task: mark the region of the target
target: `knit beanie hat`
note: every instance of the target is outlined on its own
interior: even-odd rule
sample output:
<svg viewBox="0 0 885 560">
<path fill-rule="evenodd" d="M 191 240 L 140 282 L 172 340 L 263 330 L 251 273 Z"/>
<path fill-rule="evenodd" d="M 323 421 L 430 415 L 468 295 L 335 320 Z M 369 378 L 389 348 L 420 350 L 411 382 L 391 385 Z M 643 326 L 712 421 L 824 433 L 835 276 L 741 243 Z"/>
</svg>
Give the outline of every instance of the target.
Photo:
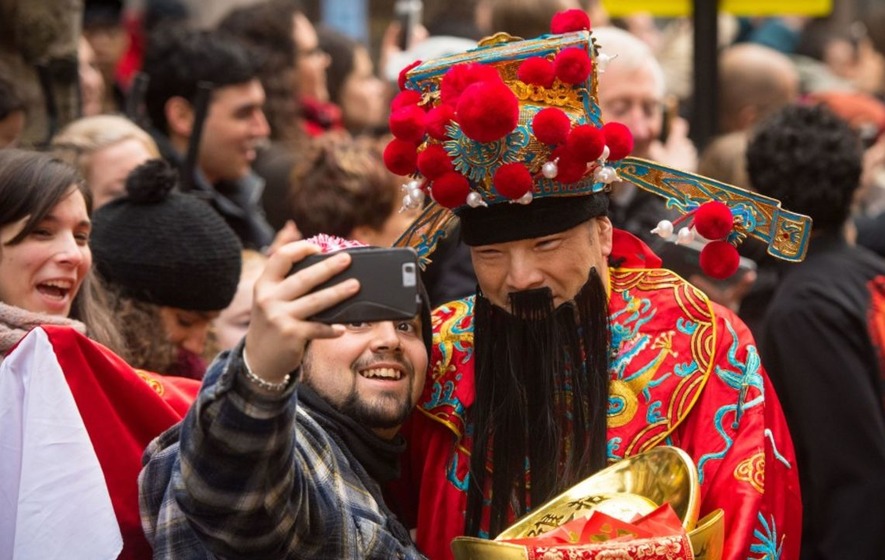
<svg viewBox="0 0 885 560">
<path fill-rule="evenodd" d="M 134 169 L 126 181 L 127 195 L 103 206 L 95 213 L 90 243 L 96 268 L 106 282 L 121 289 L 124 295 L 143 302 L 193 311 L 216 311 L 227 307 L 233 298 L 240 278 L 242 245 L 236 235 L 219 215 L 205 202 L 191 195 L 174 190 L 178 180 L 177 173 L 163 160 L 151 160 Z"/>
</svg>

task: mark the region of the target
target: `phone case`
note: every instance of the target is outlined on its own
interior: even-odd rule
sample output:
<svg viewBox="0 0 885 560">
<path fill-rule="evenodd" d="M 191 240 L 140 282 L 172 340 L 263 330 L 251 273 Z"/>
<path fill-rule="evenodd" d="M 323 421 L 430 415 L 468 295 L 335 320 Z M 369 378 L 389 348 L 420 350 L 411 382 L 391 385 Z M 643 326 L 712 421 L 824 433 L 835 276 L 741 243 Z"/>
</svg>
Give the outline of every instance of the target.
<svg viewBox="0 0 885 560">
<path fill-rule="evenodd" d="M 315 321 L 331 324 L 412 319 L 420 310 L 420 298 L 418 292 L 418 273 L 417 254 L 411 248 L 386 248 L 362 247 L 344 250 L 352 255 L 351 265 L 345 270 L 314 289 L 316 291 L 329 287 L 350 278 L 357 278 L 360 282 L 360 291 L 352 297 L 310 318 Z M 311 255 L 295 265 L 290 274 L 314 264 L 335 254 L 330 253 L 319 255 Z"/>
</svg>

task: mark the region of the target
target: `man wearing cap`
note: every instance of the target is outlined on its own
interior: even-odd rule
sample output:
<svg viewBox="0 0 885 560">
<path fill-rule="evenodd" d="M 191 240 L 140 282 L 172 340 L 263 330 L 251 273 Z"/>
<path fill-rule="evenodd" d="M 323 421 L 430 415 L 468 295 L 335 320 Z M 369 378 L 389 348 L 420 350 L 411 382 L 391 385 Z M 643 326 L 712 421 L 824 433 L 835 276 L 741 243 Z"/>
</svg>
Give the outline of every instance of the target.
<svg viewBox="0 0 885 560">
<path fill-rule="evenodd" d="M 311 291 L 349 266 L 350 256 L 344 252 L 290 275 L 293 264 L 321 250 L 325 252 L 360 244 L 322 235 L 306 241 L 288 244 L 275 251 L 256 284 L 251 323 L 244 339 L 233 351 L 221 355 L 207 373 L 201 392 L 184 421 L 155 440 L 146 450 L 140 485 L 143 526 L 157 558 L 175 559 L 216 558 L 421 558 L 406 529 L 385 505 L 380 486 L 398 476 L 398 462 L 405 443 L 398 430 L 413 408 L 423 387 L 431 337 L 430 310 L 424 293 L 421 311 L 409 320 L 327 325 L 307 319 L 351 296 L 360 289 L 354 278 L 317 291 Z"/>
<path fill-rule="evenodd" d="M 686 451 L 698 466 L 701 517 L 722 508 L 725 513 L 725 559 L 797 557 L 801 507 L 793 446 L 778 402 L 760 362 L 752 337 L 740 320 L 675 274 L 660 268 L 660 261 L 638 238 L 613 228 L 607 214 L 608 186 L 621 176 L 664 197 L 712 241 L 700 264 L 712 275 L 725 276 L 737 269 L 735 244 L 742 235 L 759 236 L 787 258 L 800 258 L 809 222 L 780 208 L 776 200 L 751 199 L 746 191 L 628 156 L 631 141 L 624 125 L 600 122 L 594 70 L 608 57 L 593 49 L 588 23 L 569 11 L 554 18 L 551 35 L 532 41 L 510 41 L 498 35 L 471 52 L 421 64 L 403 76 L 404 89 L 393 102 L 390 125 L 395 138 L 384 153 L 390 170 L 415 178 L 406 185 L 405 207 L 432 200 L 402 241 L 426 256 L 456 217 L 471 254 L 479 285 L 476 295 L 441 306 L 434 312 L 434 341 L 430 373 L 417 410 L 403 430 L 410 442 L 403 477 L 393 490 L 399 508 L 415 525 L 417 547 L 431 558 L 449 558 L 452 538 L 463 535 L 493 538 L 516 519 L 610 463 L 660 445 L 674 445 Z M 656 229 L 665 236 L 675 225 L 663 221 Z M 681 241 L 694 235 L 688 226 L 679 231 Z"/>
</svg>

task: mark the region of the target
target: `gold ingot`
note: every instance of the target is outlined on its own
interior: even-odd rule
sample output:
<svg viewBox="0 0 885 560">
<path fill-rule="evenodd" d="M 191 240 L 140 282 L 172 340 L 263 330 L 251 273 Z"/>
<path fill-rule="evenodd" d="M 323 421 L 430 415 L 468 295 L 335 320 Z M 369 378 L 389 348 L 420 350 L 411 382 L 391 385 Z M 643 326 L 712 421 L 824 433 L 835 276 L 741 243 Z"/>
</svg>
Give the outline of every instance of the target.
<svg viewBox="0 0 885 560">
<path fill-rule="evenodd" d="M 698 522 L 696 528 L 688 533 L 695 560 L 719 560 L 722 558 L 724 546 L 724 511 L 721 509 L 716 509 Z"/>
<path fill-rule="evenodd" d="M 587 518 L 596 510 L 628 522 L 637 515 L 646 515 L 665 502 L 670 504 L 687 532 L 696 560 L 721 560 L 724 540 L 724 514 L 722 510 L 715 510 L 698 522 L 700 491 L 696 465 L 685 452 L 675 447 L 661 446 L 618 462 L 580 482 L 531 512 L 506 529 L 494 541 L 462 536 L 454 539 L 451 546 L 456 560 L 526 560 L 529 554 L 525 546 L 500 541 L 535 537 L 574 519 Z"/>
</svg>

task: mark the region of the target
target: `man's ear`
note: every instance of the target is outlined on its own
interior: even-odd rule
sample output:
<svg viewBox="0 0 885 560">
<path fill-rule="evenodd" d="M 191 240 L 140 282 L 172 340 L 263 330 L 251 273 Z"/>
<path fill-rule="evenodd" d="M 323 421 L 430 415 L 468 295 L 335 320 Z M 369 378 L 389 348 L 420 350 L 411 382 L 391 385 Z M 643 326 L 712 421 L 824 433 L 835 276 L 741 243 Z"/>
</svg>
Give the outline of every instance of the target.
<svg viewBox="0 0 885 560">
<path fill-rule="evenodd" d="M 605 216 L 601 216 L 594 219 L 597 230 L 600 247 L 603 256 L 608 257 L 611 253 L 613 246 L 613 226 L 609 218 Z"/>
<path fill-rule="evenodd" d="M 189 138 L 192 130 L 194 117 L 193 107 L 185 98 L 178 96 L 173 96 L 168 99 L 165 105 L 165 113 L 170 137 L 175 136 L 183 138 Z"/>
</svg>

